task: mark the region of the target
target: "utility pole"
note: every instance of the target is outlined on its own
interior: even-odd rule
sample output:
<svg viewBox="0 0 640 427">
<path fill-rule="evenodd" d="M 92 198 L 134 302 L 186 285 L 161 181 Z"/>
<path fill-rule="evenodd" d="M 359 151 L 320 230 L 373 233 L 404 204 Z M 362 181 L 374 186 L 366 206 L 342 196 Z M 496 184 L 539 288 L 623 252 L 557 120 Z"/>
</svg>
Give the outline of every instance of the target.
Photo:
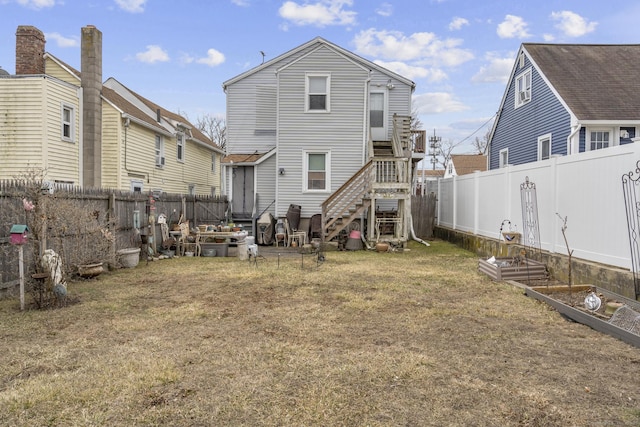
<svg viewBox="0 0 640 427">
<path fill-rule="evenodd" d="M 431 162 L 434 170 L 436 169 L 437 159 L 438 150 L 439 150 L 441 142 L 441 137 L 436 136 L 436 132 L 434 128 L 434 133 L 432 137 L 429 138 L 429 145 L 431 158 Z"/>
</svg>

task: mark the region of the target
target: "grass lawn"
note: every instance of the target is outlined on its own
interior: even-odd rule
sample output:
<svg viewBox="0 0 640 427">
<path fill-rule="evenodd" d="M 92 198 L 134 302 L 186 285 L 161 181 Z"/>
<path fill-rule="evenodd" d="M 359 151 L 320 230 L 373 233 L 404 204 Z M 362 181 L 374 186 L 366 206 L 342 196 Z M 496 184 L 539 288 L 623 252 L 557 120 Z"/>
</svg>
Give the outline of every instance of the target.
<svg viewBox="0 0 640 427">
<path fill-rule="evenodd" d="M 640 426 L 640 350 L 580 324 L 567 321 L 549 307 L 523 295 L 522 290 L 494 281 L 477 272 L 477 256 L 440 240 L 428 247 L 412 242 L 407 253 L 329 252 L 319 268 L 311 258 L 294 255 L 259 259 L 257 267 L 236 258 L 185 258 L 164 260 L 104 274 L 93 280 L 69 283 L 72 303 L 62 309 L 20 311 L 18 298 L 0 300 L 0 426 L 113 426 L 118 425 L 229 426 Z"/>
</svg>

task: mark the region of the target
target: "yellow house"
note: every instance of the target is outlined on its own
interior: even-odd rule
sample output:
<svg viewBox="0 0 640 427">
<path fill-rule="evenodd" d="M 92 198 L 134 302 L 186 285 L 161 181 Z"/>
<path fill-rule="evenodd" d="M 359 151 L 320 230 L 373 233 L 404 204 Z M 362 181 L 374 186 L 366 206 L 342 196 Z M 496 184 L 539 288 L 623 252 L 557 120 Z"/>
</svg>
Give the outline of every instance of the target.
<svg viewBox="0 0 640 427">
<path fill-rule="evenodd" d="M 129 89 L 112 77 L 102 83 L 102 33 L 93 26 L 82 27 L 81 72 L 46 52 L 44 34 L 33 26 L 19 26 L 16 35 L 16 75 L 0 74 L 0 179 L 9 179 L 21 176 L 29 169 L 44 169 L 47 180 L 60 184 L 119 189 L 125 191 L 148 191 L 185 194 L 221 195 L 220 160 L 224 152 L 184 117 L 163 108 Z"/>
</svg>

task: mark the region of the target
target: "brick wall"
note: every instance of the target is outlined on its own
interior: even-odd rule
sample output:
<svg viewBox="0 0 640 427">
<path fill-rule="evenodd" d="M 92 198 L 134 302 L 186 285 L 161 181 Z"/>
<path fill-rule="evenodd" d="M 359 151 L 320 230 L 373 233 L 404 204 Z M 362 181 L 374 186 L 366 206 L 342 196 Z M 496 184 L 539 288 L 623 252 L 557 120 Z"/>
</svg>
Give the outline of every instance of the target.
<svg viewBox="0 0 640 427">
<path fill-rule="evenodd" d="M 16 75 L 41 74 L 45 74 L 45 64 L 44 60 L 45 46 L 45 38 L 43 32 L 32 26 L 19 26 L 16 33 Z"/>
</svg>

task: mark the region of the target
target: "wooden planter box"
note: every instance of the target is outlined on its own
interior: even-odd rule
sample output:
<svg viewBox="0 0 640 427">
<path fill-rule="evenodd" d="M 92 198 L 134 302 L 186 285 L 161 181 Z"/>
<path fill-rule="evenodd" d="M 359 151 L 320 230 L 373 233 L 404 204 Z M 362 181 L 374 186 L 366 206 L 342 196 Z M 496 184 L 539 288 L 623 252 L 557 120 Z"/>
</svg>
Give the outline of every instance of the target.
<svg viewBox="0 0 640 427">
<path fill-rule="evenodd" d="M 515 266 L 507 266 L 501 267 L 501 263 L 511 263 L 513 259 L 511 258 L 496 258 L 495 264 L 490 263 L 483 259 L 480 259 L 478 267 L 479 271 L 485 273 L 493 279 L 498 281 L 509 280 L 519 281 L 538 280 L 546 278 L 546 268 L 544 264 L 533 260 L 526 259 L 523 261 L 523 265 Z"/>
<path fill-rule="evenodd" d="M 553 292 L 546 294 L 546 287 L 540 286 L 541 287 L 531 288 L 525 287 L 525 294 L 530 297 L 548 304 L 558 311 L 562 315 L 574 321 L 588 326 L 595 330 L 612 336 L 640 349 L 640 336 L 628 331 L 579 309 L 570 306 L 558 300 L 553 298 Z M 640 303 L 612 293 L 604 289 L 590 286 L 597 294 L 601 294 L 624 303 L 636 311 L 640 311 Z M 572 289 L 577 290 L 575 284 Z"/>
</svg>

